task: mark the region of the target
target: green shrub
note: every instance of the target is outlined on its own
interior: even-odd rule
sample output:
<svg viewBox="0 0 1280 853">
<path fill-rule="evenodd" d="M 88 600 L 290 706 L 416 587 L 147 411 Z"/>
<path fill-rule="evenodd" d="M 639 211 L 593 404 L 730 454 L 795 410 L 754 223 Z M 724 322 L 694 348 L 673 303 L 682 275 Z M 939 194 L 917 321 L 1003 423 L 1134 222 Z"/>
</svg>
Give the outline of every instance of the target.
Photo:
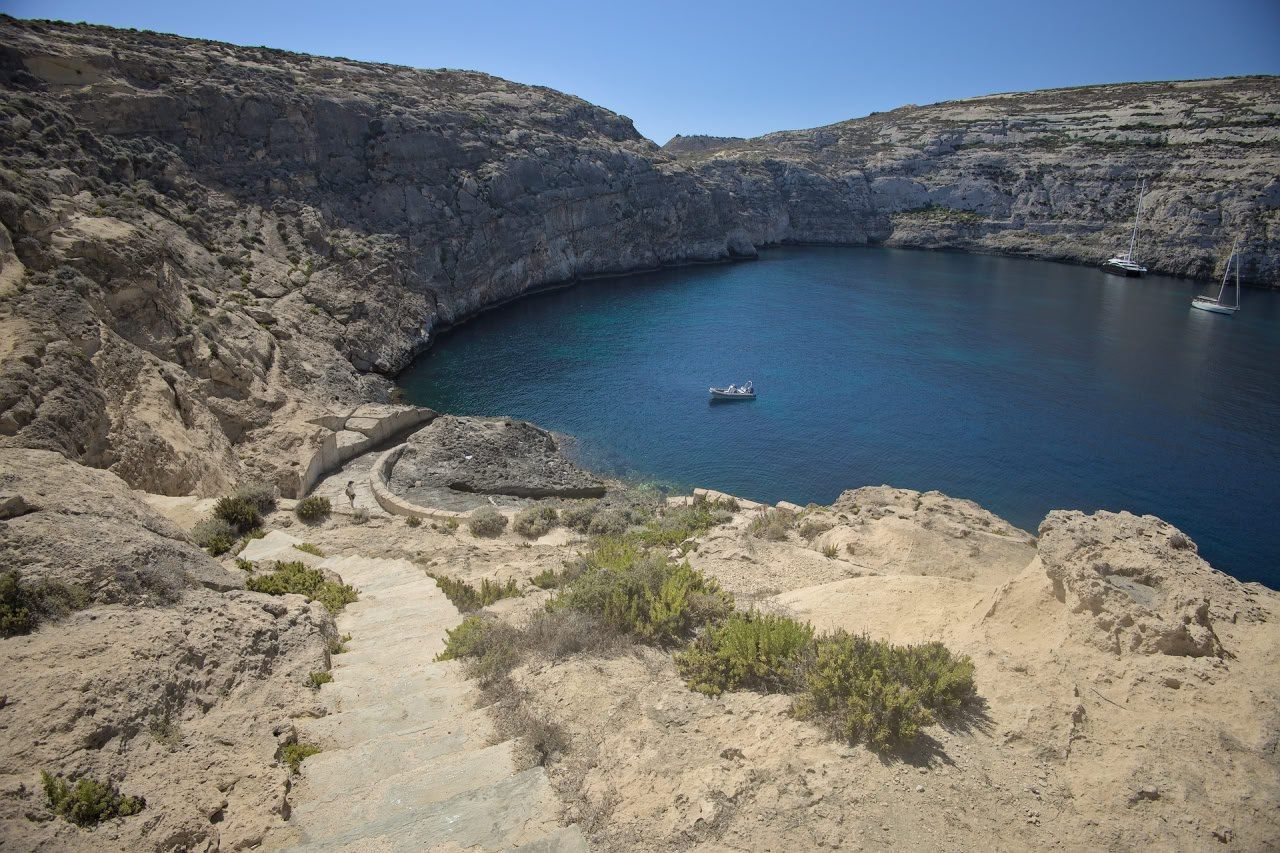
<svg viewBox="0 0 1280 853">
<path fill-rule="evenodd" d="M 302 543 L 297 543 L 293 546 L 296 550 L 319 557 L 324 557 L 325 555 L 323 551 L 316 545 L 304 542 Z"/>
<path fill-rule="evenodd" d="M 236 497 L 223 497 L 218 500 L 214 507 L 213 514 L 215 518 L 223 520 L 233 527 L 240 534 L 246 533 L 261 525 L 261 515 L 256 504 L 244 498 Z"/>
<path fill-rule="evenodd" d="M 834 522 L 829 519 L 818 517 L 807 517 L 800 523 L 798 531 L 800 536 L 806 540 L 811 540 L 824 533 L 830 530 L 834 527 Z"/>
<path fill-rule="evenodd" d="M 549 533 L 556 525 L 558 521 L 558 513 L 554 507 L 546 506 L 535 506 L 521 511 L 516 515 L 513 527 L 514 531 L 525 538 L 536 539 Z"/>
<path fill-rule="evenodd" d="M 519 662 L 522 651 L 518 630 L 496 619 L 477 616 L 469 616 L 453 629 L 446 631 L 446 647 L 436 658 L 441 661 L 460 659 L 466 661 L 465 673 L 480 682 L 482 686 L 489 686 L 503 679 Z"/>
<path fill-rule="evenodd" d="M 192 531 L 192 537 L 196 544 L 205 549 L 213 556 L 219 556 L 230 550 L 238 538 L 238 531 L 235 526 L 220 518 L 210 517 L 197 523 Z"/>
<path fill-rule="evenodd" d="M 420 526 L 422 522 L 420 518 L 415 516 L 407 516 L 405 523 L 408 528 L 416 528 Z"/>
<path fill-rule="evenodd" d="M 807 624 L 785 617 L 752 612 L 744 614 L 736 613 L 720 624 L 710 626 L 676 658 L 677 667 L 691 689 L 713 696 L 725 691 L 744 688 L 768 692 L 789 692 L 796 686 L 801 655 L 813 639 L 813 629 Z"/>
<path fill-rule="evenodd" d="M 794 525 L 794 515 L 786 510 L 772 509 L 764 512 L 752 520 L 747 529 L 749 534 L 754 537 L 775 541 L 782 541 L 786 539 L 789 531 Z"/>
<path fill-rule="evenodd" d="M 280 750 L 280 758 L 290 769 L 291 773 L 295 774 L 299 772 L 302 761 L 309 756 L 320 753 L 321 749 L 316 745 L 301 743 L 294 743 L 283 746 Z"/>
<path fill-rule="evenodd" d="M 505 598 L 522 596 L 513 578 L 504 584 L 483 579 L 479 589 L 460 579 L 442 575 L 433 577 L 439 587 L 460 612 L 471 612 Z"/>
<path fill-rule="evenodd" d="M 333 508 L 328 498 L 317 496 L 312 496 L 299 501 L 295 508 L 295 514 L 301 520 L 308 523 L 315 523 L 328 518 Z"/>
<path fill-rule="evenodd" d="M 237 488 L 233 495 L 236 498 L 244 500 L 254 505 L 260 513 L 265 514 L 274 510 L 276 506 L 276 492 L 273 486 L 258 482 L 251 482 L 243 484 Z"/>
<path fill-rule="evenodd" d="M 833 544 L 827 544 L 821 549 L 824 556 L 830 559 L 836 558 L 838 554 L 837 546 Z"/>
<path fill-rule="evenodd" d="M 606 537 L 594 542 L 586 558 L 584 572 L 565 585 L 549 605 L 553 609 L 566 608 L 591 615 L 609 629 L 658 644 L 672 644 L 684 638 L 703 625 L 724 618 L 733 608 L 732 596 L 720 589 L 717 583 L 691 568 L 687 562 L 674 564 L 664 556 L 643 550 L 634 542 L 624 538 Z"/>
<path fill-rule="evenodd" d="M 50 579 L 28 582 L 23 581 L 19 570 L 10 570 L 0 574 L 0 638 L 28 633 L 34 629 L 42 618 L 62 616 L 88 606 L 90 599 L 88 592 L 81 587 Z"/>
<path fill-rule="evenodd" d="M 49 808 L 56 814 L 77 825 L 87 827 L 93 826 L 104 820 L 137 814 L 146 806 L 143 798 L 122 795 L 111 782 L 102 782 L 86 777 L 79 778 L 72 787 L 62 776 L 56 776 L 41 770 L 41 782 Z"/>
<path fill-rule="evenodd" d="M 692 505 L 668 507 L 663 514 L 649 521 L 637 535 L 638 541 L 648 546 L 674 547 L 714 526 L 732 519 L 732 513 L 704 500 L 697 500 Z"/>
<path fill-rule="evenodd" d="M 913 743 L 921 728 L 935 721 L 935 714 L 954 713 L 973 692 L 973 664 L 966 656 L 955 657 L 940 643 L 905 648 L 840 631 L 816 640 L 800 671 L 804 692 L 795 702 L 794 713 L 802 719 L 815 719 L 826 725 L 834 734 L 851 742 L 863 741 L 876 750 Z"/>
<path fill-rule="evenodd" d="M 14 569 L 0 575 L 0 636 L 6 637 L 27 633 L 34 629 L 38 622 L 37 615 L 33 611 L 28 592 L 22 585 L 20 573 Z"/>
<path fill-rule="evenodd" d="M 533 577 L 531 581 L 534 585 L 544 590 L 553 589 L 561 585 L 564 579 L 562 574 L 552 569 L 546 569 Z"/>
<path fill-rule="evenodd" d="M 352 586 L 326 580 L 323 572 L 309 568 L 300 561 L 288 562 L 276 562 L 274 571 L 268 574 L 252 577 L 246 580 L 246 589 L 273 595 L 300 594 L 325 605 L 331 615 L 336 615 L 349 603 L 356 601 L 359 595 Z"/>
<path fill-rule="evenodd" d="M 460 524 L 457 518 L 448 518 L 443 522 L 445 530 L 451 533 L 455 531 L 459 528 Z"/>
<path fill-rule="evenodd" d="M 321 685 L 333 682 L 333 677 L 331 673 L 326 671 L 312 672 L 309 675 L 309 681 L 312 687 L 318 689 Z"/>
<path fill-rule="evenodd" d="M 609 508 L 595 513 L 587 526 L 587 532 L 594 536 L 619 535 L 626 532 L 631 525 L 630 517 L 624 510 Z"/>
<path fill-rule="evenodd" d="M 255 567 L 253 561 L 241 558 L 236 558 L 235 562 L 237 569 L 246 572 L 253 572 Z"/>
<path fill-rule="evenodd" d="M 599 500 L 575 505 L 561 511 L 560 516 L 564 526 L 579 533 L 587 533 L 591 522 L 601 507 Z"/>
<path fill-rule="evenodd" d="M 468 521 L 468 527 L 473 536 L 489 538 L 499 537 L 505 529 L 508 523 L 507 517 L 491 507 L 481 507 L 471 512 Z"/>
</svg>

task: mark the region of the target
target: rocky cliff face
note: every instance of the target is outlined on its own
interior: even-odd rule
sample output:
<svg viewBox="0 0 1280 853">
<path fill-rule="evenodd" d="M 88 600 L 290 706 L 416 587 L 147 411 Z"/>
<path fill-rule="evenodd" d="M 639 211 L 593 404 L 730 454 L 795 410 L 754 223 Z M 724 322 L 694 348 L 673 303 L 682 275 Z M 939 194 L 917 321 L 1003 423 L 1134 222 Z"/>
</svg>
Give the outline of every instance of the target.
<svg viewBox="0 0 1280 853">
<path fill-rule="evenodd" d="M 1094 261 L 1124 241 L 1138 173 L 1152 177 L 1149 265 L 1174 272 L 1211 273 L 1233 234 L 1245 239 L 1245 274 L 1254 281 L 1276 280 L 1278 89 L 1275 78 L 1113 87 L 1007 96 L 903 110 L 811 131 L 656 148 L 627 119 L 566 95 L 469 72 L 415 70 L 135 32 L 2 18 L 0 34 L 0 444 L 53 450 L 154 492 L 216 494 L 248 476 L 272 480 L 290 495 L 301 481 L 316 425 L 332 408 L 385 398 L 393 375 L 429 344 L 433 328 L 542 284 L 681 262 L 751 256 L 761 244 L 798 241 L 944 246 Z"/>
<path fill-rule="evenodd" d="M 867 243 L 1016 254 L 1096 264 L 1127 247 L 1140 177 L 1148 186 L 1138 254 L 1144 265 L 1161 272 L 1204 277 L 1218 273 L 1233 240 L 1240 238 L 1243 278 L 1272 287 L 1280 278 L 1280 77 L 1249 78 L 1111 85 L 999 95 L 895 110 L 816 129 L 776 133 L 745 141 L 670 147 L 686 165 L 731 199 L 728 217 L 744 226 L 757 243 L 784 241 Z"/>
</svg>

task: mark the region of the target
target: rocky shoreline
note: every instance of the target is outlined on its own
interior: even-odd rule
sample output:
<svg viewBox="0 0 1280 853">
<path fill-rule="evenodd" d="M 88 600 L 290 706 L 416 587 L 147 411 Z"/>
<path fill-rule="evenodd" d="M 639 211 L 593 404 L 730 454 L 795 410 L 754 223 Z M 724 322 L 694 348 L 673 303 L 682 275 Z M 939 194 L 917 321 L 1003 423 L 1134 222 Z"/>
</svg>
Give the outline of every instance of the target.
<svg viewBox="0 0 1280 853">
<path fill-rule="evenodd" d="M 1280 82 L 1277 77 L 1120 85 L 972 98 L 748 140 L 684 137 L 661 150 L 620 116 L 561 93 L 470 72 L 419 70 L 115 29 L 0 17 L 0 708 L 0 848 L 94 850 L 276 849 L 291 844 L 559 849 L 960 848 L 1177 848 L 1277 846 L 1280 593 L 1215 572 L 1186 536 L 1154 516 L 1055 511 L 1031 534 L 964 500 L 884 486 L 849 490 L 830 506 L 763 506 L 714 492 L 668 499 L 619 493 L 562 458 L 556 438 L 528 423 L 456 417 L 389 403 L 393 378 L 442 333 L 489 307 L 564 282 L 679 264 L 737 260 L 783 242 L 947 248 L 1086 262 L 1127 229 L 1132 178 L 1153 171 L 1151 267 L 1180 275 L 1212 275 L 1228 235 L 1244 233 L 1247 277 L 1274 286 L 1280 272 Z M 907 646 L 941 643 L 972 663 L 974 698 L 964 714 L 928 723 L 911 748 L 889 757 L 800 718 L 785 691 L 691 689 L 673 651 L 695 633 L 679 620 L 736 609 Z M 467 611 L 524 643 L 487 672 L 472 662 L 436 659 Z M 600 575 L 660 586 L 642 608 L 617 586 L 547 605 L 604 558 Z M 603 610 L 652 632 L 604 630 Z"/>
</svg>

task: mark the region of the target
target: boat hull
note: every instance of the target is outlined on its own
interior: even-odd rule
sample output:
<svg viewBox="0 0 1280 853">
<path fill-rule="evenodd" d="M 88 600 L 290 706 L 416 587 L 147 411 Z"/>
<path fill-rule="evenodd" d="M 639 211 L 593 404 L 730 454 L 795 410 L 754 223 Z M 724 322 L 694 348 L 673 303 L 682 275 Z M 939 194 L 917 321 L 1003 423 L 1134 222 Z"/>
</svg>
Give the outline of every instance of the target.
<svg viewBox="0 0 1280 853">
<path fill-rule="evenodd" d="M 1213 313 L 1221 314 L 1230 316 L 1238 311 L 1239 307 L 1224 306 L 1211 302 L 1192 301 L 1193 308 Z"/>
<path fill-rule="evenodd" d="M 709 392 L 711 400 L 724 401 L 753 400 L 757 397 L 754 393 L 748 394 L 732 394 L 713 390 Z"/>
<path fill-rule="evenodd" d="M 1143 277 L 1146 273 L 1145 268 L 1138 267 L 1138 268 L 1127 267 L 1105 263 L 1101 267 L 1102 270 L 1110 274 L 1126 277 Z"/>
</svg>

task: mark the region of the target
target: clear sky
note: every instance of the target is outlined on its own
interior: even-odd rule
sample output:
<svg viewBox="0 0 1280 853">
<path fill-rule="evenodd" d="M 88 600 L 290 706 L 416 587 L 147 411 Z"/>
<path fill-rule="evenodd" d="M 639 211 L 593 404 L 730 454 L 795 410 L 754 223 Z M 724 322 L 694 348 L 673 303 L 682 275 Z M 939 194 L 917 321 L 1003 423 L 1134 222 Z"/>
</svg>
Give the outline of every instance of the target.
<svg viewBox="0 0 1280 853">
<path fill-rule="evenodd" d="M 999 92 L 1093 83 L 1280 73 L 1280 0 L 915 0 L 911 2 L 839 0 L 706 0 L 619 2 L 615 0 L 419 0 L 415 2 L 270 2 L 167 0 L 0 0 L 0 10 L 16 16 L 82 21 L 413 66 L 475 69 L 516 81 L 555 87 L 631 117 L 641 133 L 660 143 L 675 134 L 756 135 L 775 130 L 811 127 L 900 106 Z"/>
</svg>

